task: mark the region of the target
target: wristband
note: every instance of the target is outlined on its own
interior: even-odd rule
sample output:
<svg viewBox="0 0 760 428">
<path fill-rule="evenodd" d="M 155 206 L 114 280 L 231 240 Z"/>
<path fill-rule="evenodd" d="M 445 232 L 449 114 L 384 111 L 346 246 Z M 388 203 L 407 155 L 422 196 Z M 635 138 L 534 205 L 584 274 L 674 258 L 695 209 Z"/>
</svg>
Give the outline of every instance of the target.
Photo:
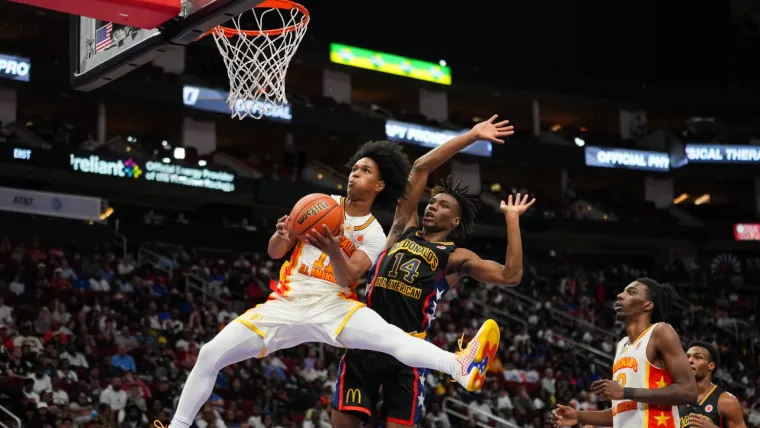
<svg viewBox="0 0 760 428">
<path fill-rule="evenodd" d="M 633 388 L 623 388 L 623 398 L 628 400 L 632 400 L 633 398 L 634 393 Z"/>
</svg>

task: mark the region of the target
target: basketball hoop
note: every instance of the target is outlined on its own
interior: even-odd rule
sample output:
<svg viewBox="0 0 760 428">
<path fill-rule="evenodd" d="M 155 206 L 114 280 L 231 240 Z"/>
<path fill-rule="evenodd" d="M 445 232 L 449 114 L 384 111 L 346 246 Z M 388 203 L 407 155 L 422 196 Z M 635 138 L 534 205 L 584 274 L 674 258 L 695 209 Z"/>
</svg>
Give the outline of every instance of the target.
<svg viewBox="0 0 760 428">
<path fill-rule="evenodd" d="M 228 72 L 230 91 L 227 101 L 232 113 L 232 117 L 240 119 L 247 117 L 258 119 L 268 113 L 281 109 L 287 105 L 285 82 L 288 66 L 305 34 L 310 18 L 308 10 L 303 6 L 289 0 L 266 0 L 251 9 L 257 29 L 247 30 L 241 28 L 241 18 L 244 14 L 230 19 L 234 27 L 216 26 L 202 36 L 213 35 Z"/>
</svg>

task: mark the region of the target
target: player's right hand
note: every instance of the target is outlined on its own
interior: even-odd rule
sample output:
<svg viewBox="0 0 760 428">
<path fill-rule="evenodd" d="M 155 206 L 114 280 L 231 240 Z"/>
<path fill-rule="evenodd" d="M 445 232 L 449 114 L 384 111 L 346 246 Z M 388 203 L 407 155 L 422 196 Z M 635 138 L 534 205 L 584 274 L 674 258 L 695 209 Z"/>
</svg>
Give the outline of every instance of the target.
<svg viewBox="0 0 760 428">
<path fill-rule="evenodd" d="M 559 404 L 557 404 L 557 408 L 552 411 L 554 418 L 554 422 L 556 427 L 561 427 L 574 426 L 578 424 L 578 414 L 577 410 L 572 407 Z"/>
<path fill-rule="evenodd" d="M 290 236 L 290 232 L 289 215 L 285 215 L 279 219 L 276 224 L 276 235 L 280 238 L 285 240 L 289 240 Z"/>
</svg>

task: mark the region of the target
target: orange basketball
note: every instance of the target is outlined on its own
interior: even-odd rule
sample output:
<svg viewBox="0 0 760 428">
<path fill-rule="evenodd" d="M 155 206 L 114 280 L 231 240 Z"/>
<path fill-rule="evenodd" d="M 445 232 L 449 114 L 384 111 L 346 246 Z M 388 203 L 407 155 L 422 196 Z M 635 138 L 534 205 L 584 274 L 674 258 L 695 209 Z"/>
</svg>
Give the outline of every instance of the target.
<svg viewBox="0 0 760 428">
<path fill-rule="evenodd" d="M 338 236 L 341 232 L 344 216 L 343 211 L 337 201 L 328 195 L 324 194 L 314 193 L 304 197 L 295 204 L 290 214 L 291 232 L 301 240 L 305 239 L 305 234 L 315 228 L 319 233 L 323 233 L 322 224 L 327 226 L 334 236 Z"/>
</svg>

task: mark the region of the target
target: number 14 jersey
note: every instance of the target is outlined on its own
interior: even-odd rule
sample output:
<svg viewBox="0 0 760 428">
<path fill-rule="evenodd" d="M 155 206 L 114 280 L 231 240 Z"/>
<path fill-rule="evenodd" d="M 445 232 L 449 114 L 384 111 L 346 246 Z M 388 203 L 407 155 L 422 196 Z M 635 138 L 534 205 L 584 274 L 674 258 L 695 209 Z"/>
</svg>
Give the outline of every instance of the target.
<svg viewBox="0 0 760 428">
<path fill-rule="evenodd" d="M 394 245 L 381 253 L 370 272 L 370 284 L 366 296 L 367 305 L 378 313 L 388 322 L 409 333 L 421 333 L 426 331 L 434 322 L 437 304 L 449 288 L 446 276 L 446 269 L 450 255 L 456 247 L 452 242 L 431 242 L 424 239 L 416 226 L 405 230 Z"/>
</svg>

